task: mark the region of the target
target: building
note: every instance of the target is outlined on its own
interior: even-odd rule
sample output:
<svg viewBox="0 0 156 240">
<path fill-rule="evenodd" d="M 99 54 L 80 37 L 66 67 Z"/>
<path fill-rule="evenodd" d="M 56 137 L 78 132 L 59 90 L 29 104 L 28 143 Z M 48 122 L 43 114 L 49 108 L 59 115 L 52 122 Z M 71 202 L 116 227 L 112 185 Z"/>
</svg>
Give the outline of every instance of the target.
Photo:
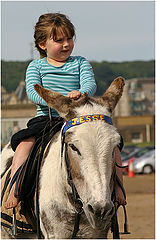
<svg viewBox="0 0 156 240">
<path fill-rule="evenodd" d="M 119 131 L 123 137 L 125 142 L 133 143 L 150 142 L 155 142 L 155 91 L 154 78 L 135 78 L 133 79 L 126 80 L 124 89 L 123 94 L 115 109 L 114 114 L 114 118 L 115 124 Z"/>
<path fill-rule="evenodd" d="M 15 95 L 19 98 L 17 99 L 20 99 L 21 103 L 26 104 L 29 102 L 27 97 L 25 83 L 24 81 L 21 81 L 15 91 Z"/>
<path fill-rule="evenodd" d="M 115 125 L 122 136 L 125 142 L 132 143 L 138 143 L 147 142 L 147 143 L 156 141 L 155 140 L 155 116 L 153 115 L 147 115 L 143 116 L 126 116 L 116 117 L 113 119 L 114 125 Z"/>
<path fill-rule="evenodd" d="M 116 107 L 115 111 L 114 116 L 137 116 L 154 115 L 155 111 L 155 85 L 154 78 L 136 78 L 132 79 L 126 80 L 123 95 L 120 100 Z"/>
<path fill-rule="evenodd" d="M 9 100 L 10 96 L 7 92 L 5 88 L 2 86 L 1 87 L 1 104 L 7 104 L 8 100 Z"/>
<path fill-rule="evenodd" d="M 1 101 L 2 105 L 8 105 L 25 104 L 30 104 L 32 103 L 28 100 L 26 92 L 25 82 L 23 81 L 21 81 L 15 91 L 16 92 L 9 93 L 8 94 L 6 90 L 2 85 L 1 90 Z"/>
<path fill-rule="evenodd" d="M 1 87 L 1 135 L 1 139 L 2 147 L 6 144 L 7 144 L 13 134 L 19 130 L 25 128 L 27 123 L 29 119 L 35 117 L 36 113 L 36 109 L 35 104 L 33 104 L 28 100 L 26 92 L 25 83 L 24 81 L 21 81 L 16 89 L 16 91 L 11 93 L 7 93 L 6 89 L 3 87 Z"/>
<path fill-rule="evenodd" d="M 2 147 L 9 142 L 10 139 L 13 134 L 19 130 L 25 128 L 28 121 L 32 118 L 36 116 L 36 106 L 33 104 L 17 104 L 13 105 L 9 104 L 11 105 L 2 105 L 1 112 L 1 141 Z"/>
</svg>

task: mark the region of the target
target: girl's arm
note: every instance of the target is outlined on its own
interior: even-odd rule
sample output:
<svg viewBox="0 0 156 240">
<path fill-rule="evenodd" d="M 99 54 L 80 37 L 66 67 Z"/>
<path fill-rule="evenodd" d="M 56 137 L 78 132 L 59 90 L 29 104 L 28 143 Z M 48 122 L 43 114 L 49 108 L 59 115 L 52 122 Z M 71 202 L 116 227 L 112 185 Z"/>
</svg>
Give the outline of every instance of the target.
<svg viewBox="0 0 156 240">
<path fill-rule="evenodd" d="M 94 77 L 94 75 L 92 67 L 88 61 L 84 58 L 81 58 L 80 67 L 80 88 L 79 90 L 82 94 L 86 92 L 87 93 L 91 96 L 96 92 L 97 87 Z"/>
<path fill-rule="evenodd" d="M 38 65 L 34 62 L 36 61 L 32 61 L 29 65 L 26 72 L 26 89 L 27 95 L 30 101 L 31 101 L 37 105 L 40 105 L 47 106 L 46 102 L 41 98 L 35 90 L 34 87 L 34 85 L 38 83 L 38 84 L 42 85 L 39 69 Z"/>
</svg>

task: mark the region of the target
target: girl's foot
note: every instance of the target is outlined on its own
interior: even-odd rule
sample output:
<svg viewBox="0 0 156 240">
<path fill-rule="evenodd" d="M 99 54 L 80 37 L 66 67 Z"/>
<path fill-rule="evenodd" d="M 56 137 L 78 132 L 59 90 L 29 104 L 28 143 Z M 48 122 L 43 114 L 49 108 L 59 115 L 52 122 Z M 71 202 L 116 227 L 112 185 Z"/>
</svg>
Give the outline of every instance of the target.
<svg viewBox="0 0 156 240">
<path fill-rule="evenodd" d="M 15 184 L 12 186 L 12 188 L 7 199 L 7 200 L 4 205 L 6 209 L 9 209 L 17 206 L 19 201 L 18 198 L 17 198 L 14 196 Z"/>
<path fill-rule="evenodd" d="M 118 204 L 121 205 L 126 205 L 127 203 L 122 190 L 118 184 L 117 183 L 115 187 L 116 197 L 116 202 L 120 203 Z"/>
</svg>

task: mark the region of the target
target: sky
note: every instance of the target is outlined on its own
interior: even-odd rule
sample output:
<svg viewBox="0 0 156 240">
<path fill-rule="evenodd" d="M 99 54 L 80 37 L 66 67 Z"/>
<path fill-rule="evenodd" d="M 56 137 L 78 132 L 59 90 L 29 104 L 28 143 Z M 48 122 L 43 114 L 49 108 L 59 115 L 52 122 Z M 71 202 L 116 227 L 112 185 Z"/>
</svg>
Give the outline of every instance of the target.
<svg viewBox="0 0 156 240">
<path fill-rule="evenodd" d="M 155 25 L 154 27 L 155 20 L 154 16 L 155 12 L 154 1 L 1 1 L 1 59 L 7 61 L 25 61 L 34 58 L 39 58 L 39 55 L 35 49 L 33 36 L 34 32 L 34 27 L 40 15 L 50 12 L 59 12 L 67 15 L 76 28 L 76 38 L 74 50 L 72 55 L 78 55 L 86 57 L 90 61 L 103 61 L 116 62 L 140 60 L 151 60 L 155 58 L 155 38 Z"/>
</svg>

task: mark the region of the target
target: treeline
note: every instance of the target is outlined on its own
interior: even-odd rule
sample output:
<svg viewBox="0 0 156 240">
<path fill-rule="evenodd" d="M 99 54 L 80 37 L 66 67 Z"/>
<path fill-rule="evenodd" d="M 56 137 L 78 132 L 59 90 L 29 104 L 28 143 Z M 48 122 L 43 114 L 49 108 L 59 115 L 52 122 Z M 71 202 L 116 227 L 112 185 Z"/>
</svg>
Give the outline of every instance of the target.
<svg viewBox="0 0 156 240">
<path fill-rule="evenodd" d="M 121 76 L 127 79 L 143 77 L 154 77 L 154 71 L 155 67 L 154 64 L 154 60 L 150 60 L 152 61 L 142 61 L 122 62 L 119 63 L 115 62 L 91 62 L 95 75 L 95 76 L 97 83 L 98 88 L 97 89 L 96 95 L 101 95 L 107 88 L 110 84 L 117 76 Z"/>
<path fill-rule="evenodd" d="M 96 95 L 100 95 L 103 93 L 113 80 L 115 78 L 118 76 L 122 76 L 126 79 L 144 77 L 154 77 L 154 71 L 155 67 L 154 64 L 155 64 L 154 60 L 150 60 L 152 61 L 141 61 L 123 62 L 117 63 L 119 62 L 105 62 L 107 61 L 99 62 L 90 62 L 93 68 L 95 74 L 95 78 L 97 83 L 98 88 L 97 89 Z M 2 75 L 1 73 L 2 79 L 2 86 L 9 92 L 15 91 L 20 81 L 23 81 L 25 78 L 25 72 L 28 65 L 30 61 L 17 62 L 13 61 L 2 61 L 1 65 Z"/>
<path fill-rule="evenodd" d="M 9 92 L 15 91 L 20 81 L 23 81 L 25 79 L 25 75 L 26 69 L 30 61 L 21 61 L 23 62 L 15 61 L 2 61 L 1 64 L 1 72 L 2 70 L 1 77 L 2 75 L 1 83 L 4 88 Z"/>
</svg>

